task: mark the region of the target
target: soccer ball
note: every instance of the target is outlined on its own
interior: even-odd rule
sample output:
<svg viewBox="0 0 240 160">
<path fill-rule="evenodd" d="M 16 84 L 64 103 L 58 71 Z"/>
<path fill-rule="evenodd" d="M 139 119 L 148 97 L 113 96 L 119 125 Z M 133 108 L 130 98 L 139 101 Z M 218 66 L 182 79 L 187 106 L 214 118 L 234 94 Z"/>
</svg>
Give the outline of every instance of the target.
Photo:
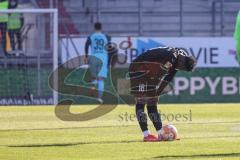
<svg viewBox="0 0 240 160">
<path fill-rule="evenodd" d="M 178 133 L 177 128 L 175 126 L 171 125 L 164 125 L 162 128 L 162 133 L 160 135 L 164 141 L 172 141 L 177 139 Z"/>
</svg>

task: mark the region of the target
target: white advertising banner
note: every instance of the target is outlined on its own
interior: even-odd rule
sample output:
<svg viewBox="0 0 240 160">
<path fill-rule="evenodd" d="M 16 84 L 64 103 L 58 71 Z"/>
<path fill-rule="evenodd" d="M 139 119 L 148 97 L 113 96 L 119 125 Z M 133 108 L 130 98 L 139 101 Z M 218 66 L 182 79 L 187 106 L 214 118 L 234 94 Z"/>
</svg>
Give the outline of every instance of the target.
<svg viewBox="0 0 240 160">
<path fill-rule="evenodd" d="M 147 50 L 147 49 L 164 46 L 169 46 L 182 48 L 186 50 L 190 54 L 194 56 L 198 60 L 197 66 L 205 68 L 206 67 L 215 67 L 219 68 L 224 67 L 239 67 L 236 57 L 236 52 L 234 39 L 231 37 L 176 37 L 172 38 L 160 37 L 113 37 L 112 41 L 118 48 L 118 53 L 123 54 L 125 58 L 119 60 L 118 65 L 123 65 L 130 62 L 143 52 Z M 71 41 L 66 39 L 62 39 L 62 54 L 61 56 L 62 60 L 62 64 L 68 60 L 77 56 L 84 55 L 84 47 L 86 38 L 75 38 Z"/>
</svg>

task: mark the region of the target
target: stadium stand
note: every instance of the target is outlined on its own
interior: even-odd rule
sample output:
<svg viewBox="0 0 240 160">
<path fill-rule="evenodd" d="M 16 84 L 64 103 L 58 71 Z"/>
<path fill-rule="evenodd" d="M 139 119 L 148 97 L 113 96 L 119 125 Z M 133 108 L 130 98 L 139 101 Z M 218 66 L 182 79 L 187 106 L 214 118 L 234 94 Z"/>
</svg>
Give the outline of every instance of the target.
<svg viewBox="0 0 240 160">
<path fill-rule="evenodd" d="M 60 35 L 73 34 L 77 34 L 79 33 L 76 28 L 74 24 L 72 23 L 71 18 L 69 14 L 65 9 L 65 7 L 63 1 L 64 0 L 59 0 L 57 1 L 53 1 L 53 6 L 57 6 L 57 7 L 59 10 L 59 21 L 60 19 L 59 25 L 59 29 Z M 36 4 L 37 4 L 39 8 L 50 8 L 51 6 L 50 1 L 44 1 L 38 0 Z"/>
<path fill-rule="evenodd" d="M 65 8 L 79 32 L 84 35 L 89 33 L 91 30 L 90 26 L 96 21 L 101 21 L 104 25 L 105 30 L 113 35 L 133 35 L 156 36 L 228 36 L 232 36 L 234 27 L 236 14 L 240 7 L 239 1 L 235 0 L 225 1 L 222 13 L 221 5 L 221 1 L 215 0 L 201 0 L 197 1 L 187 0 L 182 1 L 180 0 L 155 0 L 141 1 L 140 5 L 138 0 L 102 0 L 98 5 L 97 0 L 65 0 L 64 3 Z M 139 16 L 142 19 L 139 21 Z M 221 16 L 223 14 L 223 19 Z"/>
</svg>

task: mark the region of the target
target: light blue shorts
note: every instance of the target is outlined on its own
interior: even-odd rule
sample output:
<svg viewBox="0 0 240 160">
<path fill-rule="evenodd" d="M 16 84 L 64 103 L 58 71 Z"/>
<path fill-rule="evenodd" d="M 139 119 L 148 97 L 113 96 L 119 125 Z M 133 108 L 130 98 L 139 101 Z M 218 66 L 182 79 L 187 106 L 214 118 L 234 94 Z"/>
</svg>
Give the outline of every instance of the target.
<svg viewBox="0 0 240 160">
<path fill-rule="evenodd" d="M 108 55 L 106 54 L 101 54 L 100 56 L 98 55 L 91 55 L 89 60 L 89 64 L 91 75 L 92 76 L 95 78 L 100 77 L 106 78 L 107 77 L 108 69 L 108 65 L 107 67 L 108 61 Z"/>
</svg>

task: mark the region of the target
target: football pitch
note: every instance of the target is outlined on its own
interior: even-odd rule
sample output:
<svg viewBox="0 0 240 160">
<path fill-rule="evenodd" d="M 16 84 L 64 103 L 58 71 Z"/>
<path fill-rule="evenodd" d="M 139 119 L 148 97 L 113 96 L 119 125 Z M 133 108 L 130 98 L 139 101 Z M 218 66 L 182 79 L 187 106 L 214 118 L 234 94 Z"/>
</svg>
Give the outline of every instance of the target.
<svg viewBox="0 0 240 160">
<path fill-rule="evenodd" d="M 171 160 L 180 159 L 203 159 L 220 160 L 225 159 L 227 160 L 240 159 L 240 104 L 165 104 L 158 106 L 162 114 L 163 122 L 165 124 L 169 123 L 173 124 L 177 127 L 181 140 L 170 142 L 142 142 L 142 134 L 136 120 L 134 113 L 135 109 L 134 106 L 120 105 L 113 111 L 97 119 L 81 122 L 67 122 L 59 120 L 55 115 L 53 106 L 15 107 L 0 107 L 0 160 L 58 160 L 101 159 L 108 160 L 117 159 L 121 160 L 136 159 L 167 159 Z M 97 106 L 78 105 L 71 108 L 72 113 L 86 112 Z M 151 131 L 155 132 L 150 121 L 148 121 Z"/>
</svg>

